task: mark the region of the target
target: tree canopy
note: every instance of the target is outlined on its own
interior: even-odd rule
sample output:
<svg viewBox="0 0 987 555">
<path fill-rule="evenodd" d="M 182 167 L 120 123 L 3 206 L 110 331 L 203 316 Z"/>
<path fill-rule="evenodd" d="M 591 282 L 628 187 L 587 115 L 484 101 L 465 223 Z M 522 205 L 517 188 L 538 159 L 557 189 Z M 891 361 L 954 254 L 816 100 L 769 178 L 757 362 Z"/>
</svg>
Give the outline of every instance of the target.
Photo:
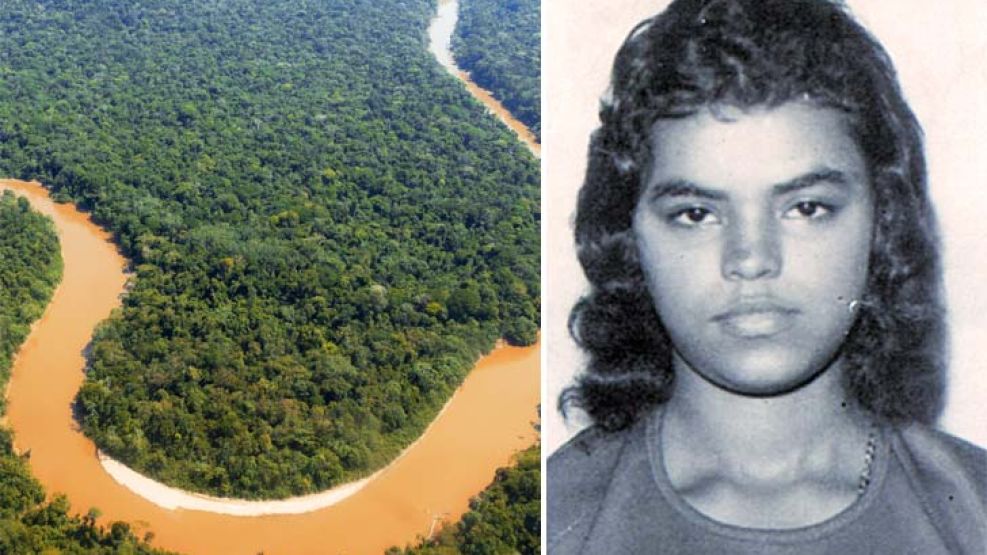
<svg viewBox="0 0 987 555">
<path fill-rule="evenodd" d="M 104 451 L 146 475 L 179 487 L 226 496 L 268 498 L 313 492 L 366 474 L 388 462 L 423 430 L 481 354 L 500 337 L 521 345 L 535 341 L 538 324 L 538 165 L 529 152 L 436 63 L 426 49 L 426 28 L 435 8 L 430 0 L 151 0 L 143 1 L 10 0 L 0 14 L 0 173 L 43 182 L 61 199 L 75 201 L 111 232 L 133 264 L 134 278 L 123 305 L 95 334 L 88 377 L 77 398 L 83 429 Z"/>
</svg>

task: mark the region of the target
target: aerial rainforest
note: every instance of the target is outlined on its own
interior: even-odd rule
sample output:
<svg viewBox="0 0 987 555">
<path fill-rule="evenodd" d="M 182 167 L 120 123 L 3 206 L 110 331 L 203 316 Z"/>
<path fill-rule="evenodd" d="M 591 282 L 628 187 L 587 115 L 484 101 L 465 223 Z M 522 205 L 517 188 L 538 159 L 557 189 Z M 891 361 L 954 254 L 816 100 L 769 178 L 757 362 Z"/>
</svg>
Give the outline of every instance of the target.
<svg viewBox="0 0 987 555">
<path fill-rule="evenodd" d="M 149 0 L 145 1 L 9 0 L 0 14 L 0 175 L 44 182 L 58 198 L 74 202 L 110 231 L 132 265 L 133 277 L 122 307 L 98 329 L 93 341 L 87 378 L 76 400 L 81 426 L 102 450 L 133 468 L 170 485 L 223 496 L 275 498 L 321 490 L 381 468 L 421 433 L 475 362 L 501 338 L 516 345 L 535 342 L 538 328 L 538 165 L 529 152 L 438 66 L 427 51 L 425 31 L 435 7 L 430 0 Z"/>
</svg>

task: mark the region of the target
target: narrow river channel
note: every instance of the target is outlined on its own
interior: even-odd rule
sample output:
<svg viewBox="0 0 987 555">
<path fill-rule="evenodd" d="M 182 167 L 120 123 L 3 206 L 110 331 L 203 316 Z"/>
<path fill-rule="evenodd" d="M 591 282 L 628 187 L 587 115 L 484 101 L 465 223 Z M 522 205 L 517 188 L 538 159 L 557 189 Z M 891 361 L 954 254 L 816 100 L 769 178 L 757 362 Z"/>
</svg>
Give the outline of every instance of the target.
<svg viewBox="0 0 987 555">
<path fill-rule="evenodd" d="M 85 513 L 91 506 L 100 508 L 103 523 L 118 519 L 131 523 L 139 534 L 152 530 L 156 546 L 188 553 L 273 554 L 344 553 L 381 553 L 390 545 L 404 545 L 427 533 L 436 519 L 455 521 L 468 507 L 468 500 L 488 484 L 496 468 L 508 464 L 513 453 L 531 444 L 537 436 L 531 425 L 539 399 L 539 345 L 526 348 L 501 347 L 480 361 L 426 433 L 398 459 L 365 482 L 328 493 L 294 499 L 264 507 L 186 494 L 137 477 L 125 468 L 99 459 L 95 445 L 80 432 L 71 412 L 72 401 L 83 380 L 84 352 L 95 326 L 119 306 L 126 279 L 123 258 L 117 253 L 108 234 L 71 206 L 54 203 L 40 184 L 6 180 L 0 186 L 25 196 L 37 210 L 53 218 L 60 239 L 65 275 L 45 313 L 17 354 L 8 388 L 7 425 L 15 431 L 15 447 L 22 452 L 30 450 L 32 471 L 51 494 L 65 493 L 76 512 Z M 530 132 L 455 66 L 444 63 L 488 108 L 514 130 L 538 156 L 538 146 Z M 435 26 L 446 28 L 442 49 L 448 50 L 448 37 L 455 25 L 456 1 L 440 0 L 440 11 L 430 31 L 432 53 L 439 51 Z M 262 514 L 274 512 L 301 514 Z"/>
<path fill-rule="evenodd" d="M 458 0 L 438 0 L 438 12 L 429 29 L 429 50 L 447 71 L 462 81 L 467 90 L 476 98 L 493 114 L 515 133 L 518 137 L 532 152 L 536 157 L 540 157 L 540 146 L 533 132 L 511 114 L 490 92 L 474 83 L 468 73 L 459 68 L 456 64 L 451 49 L 451 40 L 458 16 Z"/>
</svg>

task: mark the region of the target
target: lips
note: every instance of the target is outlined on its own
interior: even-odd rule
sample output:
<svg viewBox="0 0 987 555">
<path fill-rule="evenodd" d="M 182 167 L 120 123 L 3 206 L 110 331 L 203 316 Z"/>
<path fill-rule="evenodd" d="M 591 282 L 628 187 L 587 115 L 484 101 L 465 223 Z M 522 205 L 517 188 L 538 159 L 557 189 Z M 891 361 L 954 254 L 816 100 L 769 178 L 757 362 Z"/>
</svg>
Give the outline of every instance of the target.
<svg viewBox="0 0 987 555">
<path fill-rule="evenodd" d="M 798 314 L 798 310 L 771 300 L 754 300 L 740 302 L 713 317 L 712 321 L 719 325 L 727 334 L 741 338 L 759 338 L 777 335 L 792 325 L 794 317 Z"/>
</svg>

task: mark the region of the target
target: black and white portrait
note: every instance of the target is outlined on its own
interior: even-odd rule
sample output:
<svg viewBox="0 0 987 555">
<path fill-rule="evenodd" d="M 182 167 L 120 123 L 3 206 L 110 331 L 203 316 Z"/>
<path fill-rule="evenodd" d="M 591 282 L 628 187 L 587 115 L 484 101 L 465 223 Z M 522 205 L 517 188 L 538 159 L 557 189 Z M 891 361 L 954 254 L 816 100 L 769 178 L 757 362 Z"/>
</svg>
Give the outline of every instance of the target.
<svg viewBox="0 0 987 555">
<path fill-rule="evenodd" d="M 543 411 L 547 470 L 547 548 L 549 553 L 987 553 L 987 382 L 979 344 L 987 337 L 987 265 L 984 261 L 987 200 L 986 8 L 971 0 L 946 3 L 806 0 L 681 0 L 658 2 L 544 3 L 544 323 L 548 404 Z"/>
</svg>

